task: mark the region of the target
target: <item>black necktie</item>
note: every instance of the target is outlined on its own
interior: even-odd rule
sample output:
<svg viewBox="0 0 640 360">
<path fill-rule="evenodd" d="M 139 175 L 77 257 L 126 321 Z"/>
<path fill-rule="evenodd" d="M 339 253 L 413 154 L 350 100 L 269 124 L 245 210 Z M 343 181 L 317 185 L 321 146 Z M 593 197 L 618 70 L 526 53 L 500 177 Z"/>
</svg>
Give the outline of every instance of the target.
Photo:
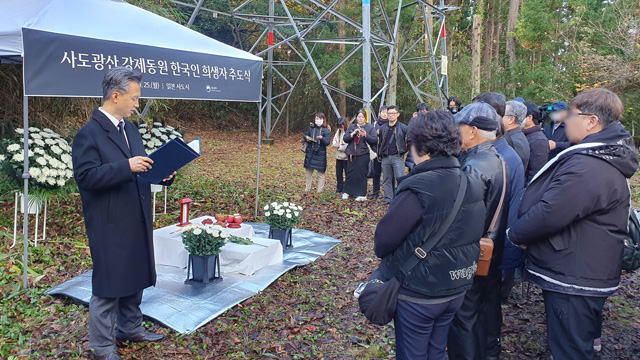
<svg viewBox="0 0 640 360">
<path fill-rule="evenodd" d="M 123 120 L 120 120 L 117 127 L 124 140 L 127 145 L 127 147 L 129 147 L 124 131 L 124 125 L 125 125 Z"/>
</svg>

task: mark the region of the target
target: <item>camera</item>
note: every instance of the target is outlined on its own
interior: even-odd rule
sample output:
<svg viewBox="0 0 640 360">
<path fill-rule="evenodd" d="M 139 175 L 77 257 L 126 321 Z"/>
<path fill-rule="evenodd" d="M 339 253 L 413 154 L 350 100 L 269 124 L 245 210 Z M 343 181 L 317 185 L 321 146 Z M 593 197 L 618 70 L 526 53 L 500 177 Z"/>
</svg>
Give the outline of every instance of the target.
<svg viewBox="0 0 640 360">
<path fill-rule="evenodd" d="M 545 123 L 549 120 L 549 115 L 553 108 L 550 104 L 544 104 L 538 107 L 540 114 L 539 126 L 543 127 Z"/>
</svg>

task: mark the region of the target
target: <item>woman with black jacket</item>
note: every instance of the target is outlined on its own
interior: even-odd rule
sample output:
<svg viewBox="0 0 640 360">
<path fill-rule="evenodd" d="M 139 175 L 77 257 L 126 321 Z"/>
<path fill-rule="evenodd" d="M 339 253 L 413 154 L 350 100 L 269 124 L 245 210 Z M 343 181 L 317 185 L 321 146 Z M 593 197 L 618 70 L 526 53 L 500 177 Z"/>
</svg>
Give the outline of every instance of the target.
<svg viewBox="0 0 640 360">
<path fill-rule="evenodd" d="M 368 166 L 370 159 L 370 153 L 377 143 L 377 135 L 373 126 L 367 122 L 367 117 L 364 109 L 359 109 L 356 119 L 356 123 L 349 126 L 344 136 L 344 140 L 348 145 L 345 151 L 349 158 L 347 166 L 346 179 L 342 198 L 347 199 L 351 196 L 356 198 L 355 201 L 365 201 L 367 192 L 367 176 Z"/>
<path fill-rule="evenodd" d="M 326 178 L 325 174 L 327 166 L 327 154 L 326 149 L 330 142 L 330 131 L 327 126 L 325 115 L 319 111 L 315 116 L 315 121 L 309 128 L 305 134 L 303 140 L 307 142 L 305 154 L 304 167 L 306 170 L 306 181 L 305 192 L 309 192 L 312 187 L 314 169 L 318 172 L 318 188 L 317 192 L 322 193 Z"/>
<path fill-rule="evenodd" d="M 409 175 L 401 178 L 396 193 L 385 216 L 378 223 L 375 234 L 374 251 L 382 260 L 380 269 L 387 278 L 395 277 L 401 284 L 394 321 L 397 359 L 445 359 L 448 331 L 455 314 L 463 303 L 465 293 L 472 285 L 480 250 L 479 242 L 484 230 L 485 207 L 483 199 L 483 183 L 462 171 L 457 157 L 460 151 L 461 140 L 459 129 L 450 113 L 446 111 L 433 111 L 418 114 L 409 131 L 411 142 L 410 150 L 416 163 Z M 463 176 L 467 178 L 467 185 L 461 205 L 449 227 L 444 234 L 417 264 L 405 274 L 402 270 L 405 263 L 417 255 L 415 250 L 436 234 L 453 209 Z"/>
</svg>

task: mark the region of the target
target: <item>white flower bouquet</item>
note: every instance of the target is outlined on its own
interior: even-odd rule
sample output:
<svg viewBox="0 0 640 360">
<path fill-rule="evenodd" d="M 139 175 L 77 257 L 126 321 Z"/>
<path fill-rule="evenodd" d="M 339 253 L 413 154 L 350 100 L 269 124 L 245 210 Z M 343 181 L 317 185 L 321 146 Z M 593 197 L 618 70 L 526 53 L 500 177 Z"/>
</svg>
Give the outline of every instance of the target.
<svg viewBox="0 0 640 360">
<path fill-rule="evenodd" d="M 182 240 L 187 250 L 191 255 L 202 256 L 216 255 L 219 254 L 221 249 L 224 245 L 226 240 L 229 236 L 225 228 L 218 225 L 191 225 L 188 229 L 182 233 Z"/>
<path fill-rule="evenodd" d="M 177 137 L 178 138 L 183 139 L 183 135 L 173 127 L 169 126 L 164 126 L 158 122 L 153 122 L 150 127 L 148 123 L 143 123 L 138 126 L 146 151 L 149 154 L 156 150 L 169 141 Z"/>
<path fill-rule="evenodd" d="M 68 182 L 73 176 L 73 170 L 71 153 L 72 149 L 68 142 L 52 130 L 46 128 L 42 130 L 30 126 L 29 131 L 28 148 L 30 184 L 36 192 L 40 190 L 47 191 L 58 190 L 66 186 Z M 24 155 L 24 129 L 16 129 L 17 137 L 10 139 L 5 139 L 0 146 L 0 165 L 3 171 L 8 177 L 16 180 L 18 186 L 22 185 L 22 178 Z"/>
<path fill-rule="evenodd" d="M 273 203 L 265 205 L 263 209 L 267 224 L 268 224 L 275 229 L 283 229 L 283 230 L 292 228 L 300 219 L 303 208 L 294 204 L 295 203 L 285 202 L 281 203 L 273 202 Z"/>
</svg>

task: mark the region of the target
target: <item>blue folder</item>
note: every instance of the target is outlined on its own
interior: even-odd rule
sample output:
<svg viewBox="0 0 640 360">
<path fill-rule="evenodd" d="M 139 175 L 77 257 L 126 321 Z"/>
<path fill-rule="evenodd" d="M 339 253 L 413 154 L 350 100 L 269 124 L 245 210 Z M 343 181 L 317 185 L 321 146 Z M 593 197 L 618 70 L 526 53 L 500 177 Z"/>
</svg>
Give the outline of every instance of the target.
<svg viewBox="0 0 640 360">
<path fill-rule="evenodd" d="M 153 160 L 152 168 L 145 172 L 138 173 L 140 176 L 146 179 L 153 184 L 158 184 L 170 176 L 173 172 L 178 170 L 200 156 L 200 153 L 196 151 L 179 138 L 174 138 L 147 156 Z"/>
</svg>

